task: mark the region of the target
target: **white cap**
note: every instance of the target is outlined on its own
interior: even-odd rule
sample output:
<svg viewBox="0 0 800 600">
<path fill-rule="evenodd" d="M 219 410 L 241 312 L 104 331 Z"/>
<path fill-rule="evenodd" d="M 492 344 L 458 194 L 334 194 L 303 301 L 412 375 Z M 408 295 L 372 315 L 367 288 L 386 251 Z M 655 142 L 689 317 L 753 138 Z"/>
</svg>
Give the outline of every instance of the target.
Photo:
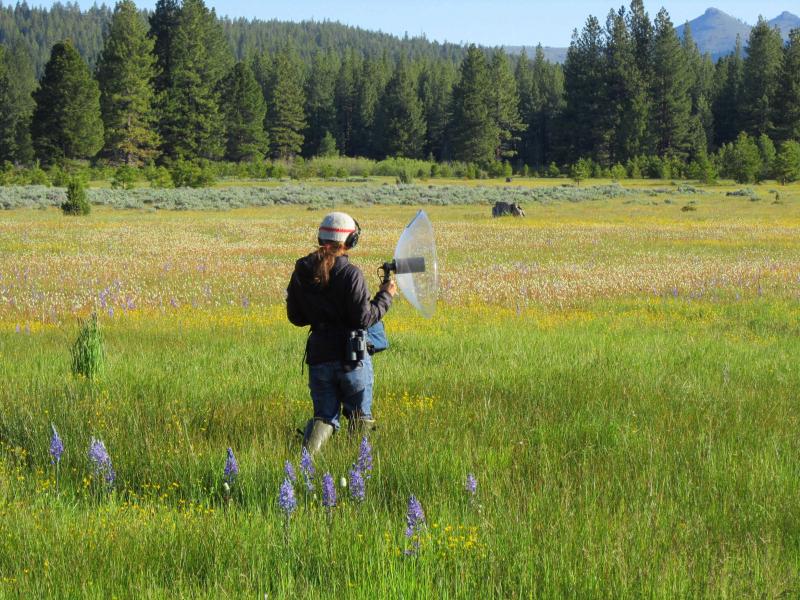
<svg viewBox="0 0 800 600">
<path fill-rule="evenodd" d="M 355 220 L 347 214 L 342 212 L 334 212 L 325 216 L 319 228 L 318 237 L 320 240 L 344 243 L 350 235 L 358 229 Z"/>
</svg>

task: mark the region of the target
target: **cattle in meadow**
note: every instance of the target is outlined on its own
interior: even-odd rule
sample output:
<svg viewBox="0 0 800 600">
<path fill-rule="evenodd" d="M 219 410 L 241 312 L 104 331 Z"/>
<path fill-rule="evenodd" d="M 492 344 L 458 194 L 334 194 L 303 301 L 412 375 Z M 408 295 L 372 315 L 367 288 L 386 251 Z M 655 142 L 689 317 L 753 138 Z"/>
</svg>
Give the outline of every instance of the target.
<svg viewBox="0 0 800 600">
<path fill-rule="evenodd" d="M 497 201 L 492 209 L 492 217 L 508 216 L 523 217 L 526 216 L 523 209 L 519 204 Z"/>
</svg>

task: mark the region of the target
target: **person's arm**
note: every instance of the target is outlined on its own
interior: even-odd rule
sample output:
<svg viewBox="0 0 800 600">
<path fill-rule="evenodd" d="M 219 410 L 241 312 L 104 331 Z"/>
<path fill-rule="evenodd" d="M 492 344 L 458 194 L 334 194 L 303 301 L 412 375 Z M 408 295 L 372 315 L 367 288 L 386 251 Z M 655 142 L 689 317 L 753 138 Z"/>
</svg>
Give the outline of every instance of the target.
<svg viewBox="0 0 800 600">
<path fill-rule="evenodd" d="M 311 324 L 304 312 L 299 298 L 300 292 L 300 283 L 296 271 L 292 276 L 287 291 L 286 307 L 287 309 L 287 316 L 290 322 L 295 325 L 301 327 Z"/>
<path fill-rule="evenodd" d="M 396 292 L 396 286 L 393 282 L 381 286 L 381 290 L 370 300 L 366 282 L 362 272 L 357 267 L 353 267 L 348 271 L 347 286 L 347 298 L 346 302 L 348 325 L 354 329 L 365 329 L 370 327 L 381 320 L 391 306 L 393 297 Z"/>
</svg>

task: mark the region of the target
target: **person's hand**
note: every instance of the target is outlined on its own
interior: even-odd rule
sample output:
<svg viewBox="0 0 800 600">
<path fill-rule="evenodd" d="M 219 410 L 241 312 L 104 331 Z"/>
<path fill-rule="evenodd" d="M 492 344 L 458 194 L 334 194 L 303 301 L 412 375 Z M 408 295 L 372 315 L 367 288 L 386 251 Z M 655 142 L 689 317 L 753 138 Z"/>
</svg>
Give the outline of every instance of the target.
<svg viewBox="0 0 800 600">
<path fill-rule="evenodd" d="M 389 293 L 393 298 L 397 294 L 398 290 L 396 282 L 394 280 L 390 280 L 390 281 L 381 285 L 380 290 L 381 291 Z"/>
</svg>

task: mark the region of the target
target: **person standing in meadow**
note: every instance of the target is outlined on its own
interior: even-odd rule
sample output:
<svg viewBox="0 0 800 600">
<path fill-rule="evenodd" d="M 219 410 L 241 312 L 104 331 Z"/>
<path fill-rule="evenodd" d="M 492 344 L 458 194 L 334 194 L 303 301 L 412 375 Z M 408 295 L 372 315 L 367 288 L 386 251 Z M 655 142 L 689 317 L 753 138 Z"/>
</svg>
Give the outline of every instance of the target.
<svg viewBox="0 0 800 600">
<path fill-rule="evenodd" d="M 356 246 L 361 232 L 357 222 L 346 213 L 334 212 L 325 216 L 318 230 L 318 249 L 297 261 L 287 291 L 287 317 L 298 327 L 311 326 L 306 348 L 305 362 L 309 365 L 309 386 L 314 412 L 313 418 L 306 423 L 303 443 L 310 453 L 318 452 L 340 425 L 340 416 L 343 412 L 352 430 L 374 426 L 371 410 L 374 374 L 370 355 L 366 350 L 366 330 L 380 321 L 389 309 L 397 290 L 394 280 L 384 284 L 371 300 L 364 276 L 359 268 L 349 262 L 347 252 Z"/>
</svg>

